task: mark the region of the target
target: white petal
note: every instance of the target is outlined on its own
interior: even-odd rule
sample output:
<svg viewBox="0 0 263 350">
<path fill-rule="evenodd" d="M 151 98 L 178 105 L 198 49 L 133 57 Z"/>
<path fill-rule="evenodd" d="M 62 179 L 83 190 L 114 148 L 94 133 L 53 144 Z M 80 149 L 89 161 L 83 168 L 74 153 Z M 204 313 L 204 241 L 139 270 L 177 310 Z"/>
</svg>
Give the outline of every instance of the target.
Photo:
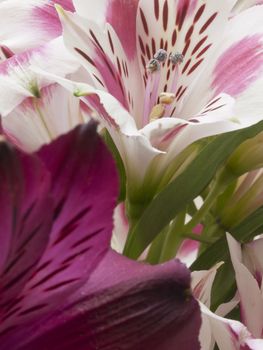
<svg viewBox="0 0 263 350">
<path fill-rule="evenodd" d="M 220 39 L 220 34 L 224 33 L 232 6 L 235 1 L 172 1 L 158 0 L 154 2 L 155 7 L 147 0 L 140 0 L 137 18 L 137 43 L 138 59 L 140 63 L 142 77 L 145 76 L 145 65 L 153 56 L 156 50 L 161 48 L 166 50 L 168 54 L 178 52 L 184 54 L 184 61 L 179 67 L 179 75 L 175 91 L 173 85 L 175 70 L 168 60 L 161 70 L 161 81 L 159 92 L 165 91 L 176 92 L 176 100 L 172 107 L 177 107 L 174 116 L 185 119 L 198 112 L 201 108 L 208 100 L 206 100 L 200 105 L 196 105 L 197 109 L 192 105 L 191 113 L 186 114 L 183 107 L 185 103 L 184 98 L 190 94 L 191 87 L 196 80 L 207 67 L 215 46 Z"/>
<path fill-rule="evenodd" d="M 2 121 L 4 131 L 22 149 L 28 151 L 34 151 L 44 144 L 49 142 L 60 135 L 67 132 L 80 123 L 85 122 L 84 114 L 81 110 L 80 105 L 80 100 L 58 84 L 57 84 L 44 88 L 41 92 L 41 98 L 28 98 L 8 114 Z"/>
<path fill-rule="evenodd" d="M 220 317 L 213 313 L 204 305 L 200 302 L 201 311 L 202 313 L 203 325 L 201 329 L 200 336 L 201 344 L 204 345 L 204 349 L 213 349 L 213 348 L 206 347 L 206 342 L 211 342 L 211 336 L 216 342 L 218 346 L 219 350 L 235 350 L 244 348 L 250 350 L 260 350 L 263 346 L 263 339 L 253 339 L 251 335 L 242 323 L 232 320 Z"/>
<path fill-rule="evenodd" d="M 225 34 L 223 33 L 221 41 L 219 42 L 216 50 L 202 75 L 193 88 L 190 93 L 185 99 L 182 113 L 186 115 L 191 115 L 196 108 L 201 108 L 207 100 L 209 96 L 211 98 L 219 93 L 224 92 L 236 98 L 236 104 L 233 115 L 237 120 L 241 121 L 243 126 L 251 125 L 260 119 L 263 106 L 259 91 L 262 87 L 263 69 L 263 6 L 257 6 L 242 12 L 229 20 L 227 30 Z"/>
<path fill-rule="evenodd" d="M 231 235 L 227 234 L 227 237 L 230 253 L 231 258 L 235 272 L 236 280 L 239 293 L 240 296 L 241 312 L 242 321 L 246 324 L 251 333 L 256 337 L 260 337 L 262 333 L 263 325 L 263 301 L 260 289 L 256 280 L 246 267 L 242 264 L 242 253 L 240 244 L 234 239 Z M 249 293 L 248 290 L 248 285 L 249 287 Z"/>
<path fill-rule="evenodd" d="M 210 308 L 212 286 L 218 269 L 223 263 L 224 262 L 220 262 L 210 269 L 209 270 L 197 271 L 192 272 L 191 277 L 192 275 L 192 287 L 193 293 L 195 297 L 209 308 Z"/>
<path fill-rule="evenodd" d="M 233 9 L 233 13 L 236 14 L 237 14 L 242 11 L 248 8 L 253 6 L 262 4 L 263 2 L 262 0 L 238 0 L 236 4 Z"/>
<path fill-rule="evenodd" d="M 127 110 L 122 107 L 118 100 L 108 93 L 104 91 L 96 89 L 92 86 L 85 84 L 70 81 L 53 75 L 40 70 L 36 68 L 36 72 L 50 79 L 53 79 L 70 91 L 74 94 L 80 96 L 81 100 L 97 112 L 100 123 L 105 127 L 106 127 L 119 151 L 125 166 L 127 175 L 134 187 L 133 190 L 135 190 L 144 177 L 150 163 L 157 155 L 163 153 L 153 147 L 145 135 L 144 135 L 138 130 L 132 117 Z"/>
<path fill-rule="evenodd" d="M 244 246 L 243 253 L 243 257 L 244 263 L 246 266 L 257 280 L 260 286 L 262 280 L 263 272 L 263 254 L 262 256 L 263 248 L 263 238 L 259 238 L 245 245 Z"/>
<path fill-rule="evenodd" d="M 64 46 L 62 38 L 58 38 L 35 50 L 29 51 L 22 54 L 16 55 L 0 64 L 0 113 L 4 116 L 9 113 L 27 97 L 39 97 L 39 93 L 42 87 L 49 85 L 51 81 L 39 76 L 31 70 L 32 66 L 38 67 L 58 75 L 64 76 L 77 70 L 79 66 L 73 57 L 68 52 Z"/>
<path fill-rule="evenodd" d="M 124 246 L 127 238 L 129 227 L 129 223 L 125 213 L 125 207 L 124 203 L 120 203 L 115 209 L 114 214 L 114 228 L 111 242 L 111 246 L 113 249 L 121 254 L 123 251 Z"/>
<path fill-rule="evenodd" d="M 66 46 L 70 51 L 91 74 L 94 86 L 102 90 L 109 91 L 137 120 L 141 117 L 142 109 L 143 82 L 139 72 L 137 58 L 128 59 L 127 55 L 117 35 L 112 27 L 108 24 L 98 24 L 89 19 L 83 18 L 78 15 L 65 11 L 61 8 L 58 8 L 63 26 L 63 35 Z"/>
<path fill-rule="evenodd" d="M 50 7 L 54 5 L 49 5 L 47 0 L 9 0 L 1 3 L 0 6 L 0 39 L 1 45 L 4 45 L 16 53 L 18 53 L 41 45 L 59 35 L 58 31 L 60 26 L 58 19 L 51 16 L 48 16 L 51 22 L 45 23 L 41 19 L 41 11 L 45 5 L 46 6 Z"/>
</svg>

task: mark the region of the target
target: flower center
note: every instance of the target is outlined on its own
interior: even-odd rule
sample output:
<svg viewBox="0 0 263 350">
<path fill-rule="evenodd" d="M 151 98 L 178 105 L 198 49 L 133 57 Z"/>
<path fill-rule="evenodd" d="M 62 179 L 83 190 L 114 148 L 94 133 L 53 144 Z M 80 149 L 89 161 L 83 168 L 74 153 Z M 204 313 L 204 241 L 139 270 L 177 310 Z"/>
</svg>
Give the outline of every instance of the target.
<svg viewBox="0 0 263 350">
<path fill-rule="evenodd" d="M 171 53 L 168 58 L 168 54 L 164 49 L 159 49 L 148 63 L 146 67 L 148 74 L 148 78 L 146 84 L 145 97 L 144 102 L 143 125 L 144 127 L 149 122 L 165 116 L 170 116 L 171 112 L 171 106 L 175 99 L 175 93 L 177 88 L 179 75 L 179 71 L 178 67 L 180 63 L 182 63 L 184 58 L 181 53 Z M 162 68 L 168 59 L 174 67 L 174 74 L 171 86 L 171 92 L 162 92 L 159 94 Z"/>
</svg>

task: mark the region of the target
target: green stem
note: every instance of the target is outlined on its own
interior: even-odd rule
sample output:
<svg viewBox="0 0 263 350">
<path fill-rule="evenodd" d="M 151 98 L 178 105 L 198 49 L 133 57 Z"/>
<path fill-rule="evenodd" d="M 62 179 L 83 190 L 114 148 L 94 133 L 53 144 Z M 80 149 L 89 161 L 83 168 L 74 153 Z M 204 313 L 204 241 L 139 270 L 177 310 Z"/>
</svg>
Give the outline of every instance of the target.
<svg viewBox="0 0 263 350">
<path fill-rule="evenodd" d="M 206 244 L 210 244 L 214 243 L 214 240 L 212 239 L 205 238 L 199 235 L 192 233 L 185 233 L 184 232 L 183 237 L 189 239 L 202 243 Z"/>
<path fill-rule="evenodd" d="M 215 202 L 217 198 L 217 195 L 221 192 L 223 188 L 221 182 L 215 182 L 213 187 L 212 187 L 203 204 L 201 207 L 195 214 L 192 218 L 184 227 L 184 233 L 187 232 L 191 232 L 202 220 L 211 208 Z"/>
<path fill-rule="evenodd" d="M 183 227 L 186 214 L 184 210 L 183 212 L 179 213 L 173 222 L 170 226 L 165 238 L 162 249 L 160 253 L 159 263 L 161 263 L 169 260 L 175 257 L 178 250 L 184 238 L 182 235 L 183 231 Z"/>
<path fill-rule="evenodd" d="M 149 250 L 146 260 L 148 262 L 151 264 L 158 264 L 160 257 L 160 256 L 164 242 L 169 230 L 169 225 L 162 230 L 162 231 L 156 238 L 152 243 Z"/>
</svg>

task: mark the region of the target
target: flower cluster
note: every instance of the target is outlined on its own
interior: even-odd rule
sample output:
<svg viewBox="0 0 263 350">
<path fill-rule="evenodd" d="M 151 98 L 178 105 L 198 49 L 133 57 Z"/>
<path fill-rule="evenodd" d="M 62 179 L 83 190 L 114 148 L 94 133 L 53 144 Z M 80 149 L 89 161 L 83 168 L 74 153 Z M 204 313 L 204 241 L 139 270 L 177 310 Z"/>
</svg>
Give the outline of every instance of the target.
<svg viewBox="0 0 263 350">
<path fill-rule="evenodd" d="M 2 350 L 126 350 L 216 350 L 263 350 L 263 172 L 263 98 L 263 2 L 254 0 L 101 0 L 94 3 L 86 0 L 0 0 L 0 204 L 0 342 Z"/>
</svg>

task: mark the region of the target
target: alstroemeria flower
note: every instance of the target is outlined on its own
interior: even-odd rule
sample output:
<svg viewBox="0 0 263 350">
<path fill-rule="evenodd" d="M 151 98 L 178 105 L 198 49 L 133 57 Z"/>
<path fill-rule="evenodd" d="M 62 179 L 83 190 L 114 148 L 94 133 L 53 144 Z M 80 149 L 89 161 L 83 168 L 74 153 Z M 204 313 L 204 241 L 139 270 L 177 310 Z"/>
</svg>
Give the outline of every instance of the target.
<svg viewBox="0 0 263 350">
<path fill-rule="evenodd" d="M 14 148 L 1 137 L 0 146 L 0 232 L 1 246 L 0 269 L 1 278 L 0 293 L 0 341 L 2 350 L 69 350 L 73 348 L 77 350 L 155 349 L 168 350 L 177 347 L 191 350 L 200 349 L 198 338 L 200 323 L 200 314 L 198 305 L 190 292 L 190 273 L 183 264 L 176 260 L 154 267 L 129 260 L 111 251 L 109 247 L 113 225 L 112 216 L 118 193 L 118 180 L 113 159 L 97 135 L 93 123 L 75 129 L 42 148 L 35 154 L 26 154 Z"/>
<path fill-rule="evenodd" d="M 0 45 L 3 55 L 0 65 L 0 114 L 5 117 L 2 124 L 6 134 L 23 149 L 29 151 L 35 150 L 39 147 L 71 129 L 78 124 L 86 121 L 87 117 L 85 112 L 87 108 L 68 92 L 60 86 L 52 81 L 42 78 L 31 70 L 32 65 L 64 77 L 77 72 L 80 66 L 66 49 L 60 36 L 62 29 L 53 1 L 47 0 L 27 0 L 23 1 L 11 0 L 0 3 L 0 26 L 1 30 L 0 37 Z M 75 10 L 71 0 L 60 0 L 59 3 L 69 10 Z M 13 17 L 13 13 L 20 14 Z M 83 71 L 78 74 L 83 75 Z"/>
<path fill-rule="evenodd" d="M 237 306 L 239 302 L 239 297 L 234 297 L 234 299 L 224 304 L 220 305 L 214 313 L 210 311 L 211 293 L 212 287 L 217 270 L 223 263 L 219 263 L 207 271 L 196 271 L 192 272 L 192 287 L 194 296 L 199 300 L 202 318 L 202 325 L 199 337 L 201 344 L 201 350 L 214 350 L 216 344 L 219 350 L 260 350 L 263 346 L 263 340 L 254 338 L 247 328 L 240 322 L 224 317 Z"/>
<path fill-rule="evenodd" d="M 99 114 L 99 118 L 109 131 L 121 154 L 126 168 L 128 179 L 141 184 L 148 170 L 153 182 L 156 175 L 165 172 L 177 154 L 194 141 L 203 137 L 250 125 L 262 118 L 263 106 L 259 92 L 262 85 L 263 57 L 262 49 L 263 15 L 263 6 L 253 7 L 236 16 L 231 17 L 234 0 L 215 1 L 165 0 L 150 1 L 146 0 L 104 0 L 95 4 L 80 0 L 74 0 L 76 14 L 59 9 L 60 15 L 64 30 L 64 38 L 66 45 L 93 77 L 93 86 L 83 84 L 62 82 Z"/>
<path fill-rule="evenodd" d="M 70 130 L 75 126 L 86 121 L 89 118 L 86 112 L 87 108 L 82 102 L 61 86 L 48 79 L 43 78 L 31 70 L 32 65 L 42 68 L 61 76 L 70 76 L 70 74 L 77 74 L 79 66 L 73 57 L 68 52 L 64 46 L 61 38 L 56 38 L 47 44 L 20 54 L 16 54 L 0 63 L 0 88 L 1 92 L 0 101 L 0 112 L 3 117 L 2 123 L 5 133 L 22 149 L 28 151 L 36 150 L 42 145 L 49 142 L 58 136 Z"/>
</svg>

